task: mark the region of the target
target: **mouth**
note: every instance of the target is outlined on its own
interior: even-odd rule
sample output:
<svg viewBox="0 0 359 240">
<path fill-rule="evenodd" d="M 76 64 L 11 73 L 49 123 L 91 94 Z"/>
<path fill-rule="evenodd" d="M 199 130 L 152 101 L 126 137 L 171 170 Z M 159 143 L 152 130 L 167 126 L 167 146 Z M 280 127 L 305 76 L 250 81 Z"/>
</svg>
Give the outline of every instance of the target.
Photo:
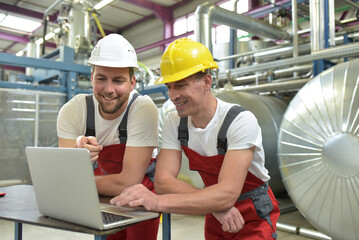
<svg viewBox="0 0 359 240">
<path fill-rule="evenodd" d="M 183 101 L 185 102 L 175 103 L 175 105 L 176 107 L 180 107 L 187 103 L 189 101 Z"/>
<path fill-rule="evenodd" d="M 103 96 L 103 99 L 106 101 L 113 101 L 117 98 L 115 97 L 111 98 L 109 97 Z"/>
</svg>

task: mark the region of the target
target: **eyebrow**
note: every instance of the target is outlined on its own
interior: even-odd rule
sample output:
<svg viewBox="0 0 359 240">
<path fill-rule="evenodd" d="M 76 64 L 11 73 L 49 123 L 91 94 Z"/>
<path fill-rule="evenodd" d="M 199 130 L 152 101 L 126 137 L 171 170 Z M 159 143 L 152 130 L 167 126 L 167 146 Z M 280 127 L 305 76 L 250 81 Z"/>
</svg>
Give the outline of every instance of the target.
<svg viewBox="0 0 359 240">
<path fill-rule="evenodd" d="M 96 73 L 94 77 L 102 77 L 107 78 L 106 75 L 99 73 L 97 73 L 97 75 Z M 112 79 L 122 79 L 126 80 L 126 77 L 121 75 L 120 76 L 116 76 Z"/>
</svg>

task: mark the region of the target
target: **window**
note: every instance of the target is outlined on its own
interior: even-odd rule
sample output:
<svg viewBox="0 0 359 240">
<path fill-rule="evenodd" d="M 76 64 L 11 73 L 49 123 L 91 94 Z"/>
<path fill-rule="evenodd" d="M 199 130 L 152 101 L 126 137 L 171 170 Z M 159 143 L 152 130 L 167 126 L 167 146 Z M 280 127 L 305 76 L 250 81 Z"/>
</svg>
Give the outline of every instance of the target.
<svg viewBox="0 0 359 240">
<path fill-rule="evenodd" d="M 189 14 L 184 17 L 179 18 L 174 21 L 174 36 L 178 36 L 189 32 L 194 31 L 195 25 L 195 18 L 193 13 Z M 190 35 L 191 36 L 193 37 L 194 36 Z"/>
<path fill-rule="evenodd" d="M 196 22 L 195 23 L 195 19 L 194 12 L 183 17 L 174 20 L 173 30 L 174 32 L 174 36 L 178 36 L 189 32 L 194 31 Z M 230 38 L 230 27 L 223 25 L 219 25 L 212 28 L 212 44 L 218 43 L 222 43 L 229 42 Z M 239 0 L 237 3 L 237 12 L 239 13 L 248 12 L 248 0 Z M 220 7 L 232 11 L 234 10 L 234 6 L 235 0 L 230 0 L 218 5 Z M 242 39 L 248 36 L 247 32 L 241 30 L 237 30 L 237 38 Z M 186 36 L 189 38 L 194 39 L 194 35 L 193 34 Z"/>
</svg>

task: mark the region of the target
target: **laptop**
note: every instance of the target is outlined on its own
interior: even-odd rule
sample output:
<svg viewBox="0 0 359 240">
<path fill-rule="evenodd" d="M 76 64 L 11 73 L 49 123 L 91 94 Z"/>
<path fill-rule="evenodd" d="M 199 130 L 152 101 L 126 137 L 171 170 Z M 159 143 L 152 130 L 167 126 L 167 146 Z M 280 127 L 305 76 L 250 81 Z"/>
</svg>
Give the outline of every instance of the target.
<svg viewBox="0 0 359 240">
<path fill-rule="evenodd" d="M 131 208 L 118 207 L 110 204 L 100 203 L 95 181 L 90 154 L 87 149 L 75 148 L 35 147 L 26 147 L 26 155 L 39 211 L 43 215 L 100 230 L 105 230 L 120 226 L 124 226 L 149 219 L 158 217 L 159 213 L 138 210 Z"/>
</svg>

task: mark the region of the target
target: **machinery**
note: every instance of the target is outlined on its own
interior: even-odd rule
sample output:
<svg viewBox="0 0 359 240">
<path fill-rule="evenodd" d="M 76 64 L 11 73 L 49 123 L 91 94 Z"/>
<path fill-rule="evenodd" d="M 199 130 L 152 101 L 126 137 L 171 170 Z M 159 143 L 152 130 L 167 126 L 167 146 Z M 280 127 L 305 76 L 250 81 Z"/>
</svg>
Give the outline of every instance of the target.
<svg viewBox="0 0 359 240">
<path fill-rule="evenodd" d="M 219 64 L 219 70 L 213 73 L 214 82 L 213 91 L 214 95 L 226 101 L 240 104 L 255 114 L 262 129 L 267 166 L 272 179 L 270 183 L 276 195 L 289 194 L 296 206 L 311 224 L 326 235 L 313 232 L 307 235 L 319 239 L 359 239 L 359 231 L 355 224 L 359 221 L 359 151 L 359 100 L 358 61 L 359 49 L 358 38 L 359 28 L 357 16 L 358 6 L 355 2 L 345 0 L 293 1 L 283 0 L 250 10 L 244 14 L 226 10 L 207 2 L 198 6 L 195 13 L 196 22 L 195 35 L 197 40 L 208 47 Z M 56 111 L 74 94 L 91 91 L 89 79 L 90 70 L 85 61 L 96 38 L 89 29 L 100 28 L 92 14 L 91 7 L 86 2 L 73 4 L 69 1 L 56 1 L 56 4 L 62 4 L 61 21 L 57 37 L 63 45 L 57 50 L 40 58 L 30 56 L 21 58 L 0 53 L 0 63 L 38 69 L 13 79 L 10 75 L 8 81 L 0 81 L 1 116 L 0 139 L 3 160 L 8 168 L 0 170 L 1 178 L 28 180 L 23 149 L 27 145 L 51 146 L 57 142 L 55 131 Z M 166 101 L 166 88 L 152 85 L 155 75 L 146 66 L 142 66 L 137 77 L 139 81 L 137 87 L 142 94 L 149 94 L 160 107 L 160 122 L 173 109 L 170 102 Z M 231 43 L 213 45 L 211 28 L 213 24 L 228 25 L 231 29 Z M 248 41 L 237 40 L 236 29 L 247 31 L 251 37 Z M 307 20 L 298 28 L 298 15 Z M 201 181 L 191 175 L 194 185 L 201 186 Z"/>
</svg>

